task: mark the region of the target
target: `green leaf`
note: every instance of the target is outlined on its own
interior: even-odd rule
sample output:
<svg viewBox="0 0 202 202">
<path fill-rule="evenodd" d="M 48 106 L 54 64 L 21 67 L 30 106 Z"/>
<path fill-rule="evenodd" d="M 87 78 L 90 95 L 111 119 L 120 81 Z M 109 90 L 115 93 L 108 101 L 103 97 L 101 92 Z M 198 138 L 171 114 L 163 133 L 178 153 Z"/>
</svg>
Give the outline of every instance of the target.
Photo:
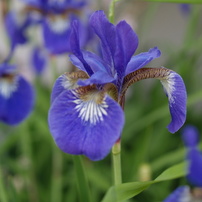
<svg viewBox="0 0 202 202">
<path fill-rule="evenodd" d="M 169 168 L 166 170 L 154 180 L 153 181 L 141 182 L 136 182 L 124 183 L 120 185 L 114 186 L 110 188 L 109 189 L 104 198 L 102 201 L 102 202 L 121 201 L 129 199 L 135 196 L 140 193 L 146 189 L 151 185 L 156 183 L 174 179 L 177 178 L 182 177 L 186 175 L 186 163 L 184 162 L 179 164 L 178 164 Z"/>
<path fill-rule="evenodd" d="M 174 179 L 185 176 L 186 174 L 186 162 L 185 162 L 178 164 L 171 167 L 166 170 L 153 181 L 157 182 L 165 181 L 169 180 Z"/>
<path fill-rule="evenodd" d="M 201 4 L 202 2 L 202 0 L 146 0 L 144 1 L 154 2 L 169 3 L 181 3 L 196 4 Z"/>
</svg>

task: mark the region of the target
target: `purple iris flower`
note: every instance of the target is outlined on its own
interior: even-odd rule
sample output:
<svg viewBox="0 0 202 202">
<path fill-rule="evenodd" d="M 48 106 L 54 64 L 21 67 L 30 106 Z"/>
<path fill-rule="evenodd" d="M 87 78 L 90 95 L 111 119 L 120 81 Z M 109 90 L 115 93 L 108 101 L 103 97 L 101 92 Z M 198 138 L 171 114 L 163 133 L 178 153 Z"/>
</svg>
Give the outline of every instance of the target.
<svg viewBox="0 0 202 202">
<path fill-rule="evenodd" d="M 34 91 L 32 86 L 21 76 L 17 74 L 16 67 L 12 65 L 9 65 L 5 63 L 4 63 L 0 65 L 0 121 L 10 125 L 14 125 L 18 124 L 24 120 L 30 113 L 33 107 L 34 101 Z"/>
<path fill-rule="evenodd" d="M 184 123 L 186 115 L 186 90 L 182 79 L 178 74 L 171 70 L 164 68 L 142 68 L 152 60 L 160 56 L 159 48 L 155 47 L 146 52 L 133 56 L 138 46 L 138 37 L 131 27 L 124 20 L 115 25 L 111 24 L 108 20 L 103 11 L 97 11 L 90 17 L 90 25 L 100 40 L 102 52 L 102 57 L 90 52 L 81 50 L 80 47 L 78 21 L 72 22 L 72 31 L 70 37 L 70 44 L 73 55 L 70 56 L 71 62 L 80 70 L 76 72 L 63 74 L 56 80 L 51 97 L 51 107 L 49 113 L 49 124 L 50 130 L 56 143 L 61 150 L 67 153 L 74 154 L 84 154 L 92 160 L 99 160 L 105 157 L 109 152 L 114 143 L 119 140 L 124 124 L 124 114 L 122 109 L 127 88 L 132 84 L 140 80 L 148 78 L 155 78 L 160 80 L 168 97 L 171 116 L 172 120 L 167 129 L 174 134 Z"/>
<path fill-rule="evenodd" d="M 184 128 L 182 136 L 186 147 L 187 147 L 187 155 L 188 167 L 188 171 L 187 180 L 193 185 L 197 187 L 202 187 L 202 155 L 198 148 L 197 149 L 197 145 L 199 142 L 199 133 L 196 127 L 192 126 L 188 126 Z"/>
<path fill-rule="evenodd" d="M 33 50 L 31 60 L 31 62 L 35 71 L 37 75 L 40 75 L 43 71 L 47 63 L 47 59 L 46 57 L 45 50 L 44 50 L 40 47 L 36 46 Z"/>
</svg>

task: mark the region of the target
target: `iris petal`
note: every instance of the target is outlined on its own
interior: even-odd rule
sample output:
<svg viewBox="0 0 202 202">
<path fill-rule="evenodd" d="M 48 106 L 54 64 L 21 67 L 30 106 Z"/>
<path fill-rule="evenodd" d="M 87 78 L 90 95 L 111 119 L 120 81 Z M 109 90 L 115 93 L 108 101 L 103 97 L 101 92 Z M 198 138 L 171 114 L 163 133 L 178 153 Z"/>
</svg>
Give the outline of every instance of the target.
<svg viewBox="0 0 202 202">
<path fill-rule="evenodd" d="M 45 46 L 49 51 L 52 54 L 58 54 L 68 52 L 70 52 L 69 40 L 70 34 L 70 29 L 68 25 L 68 20 L 66 19 L 63 23 L 61 18 L 61 23 L 60 21 L 56 22 L 51 22 L 47 19 L 44 19 L 43 22 L 43 35 Z M 63 42 L 66 41 L 65 43 Z"/>
<path fill-rule="evenodd" d="M 110 68 L 100 57 L 93 53 L 88 51 L 82 51 L 83 57 L 85 60 L 90 66 L 93 71 L 93 72 L 102 71 L 108 72 L 109 74 L 111 73 Z M 70 55 L 70 59 L 73 64 L 78 68 L 83 71 L 85 71 L 85 69 L 82 62 L 76 57 L 74 55 Z"/>
<path fill-rule="evenodd" d="M 92 15 L 90 19 L 90 24 L 94 30 L 96 34 L 97 34 L 101 41 L 102 52 L 104 61 L 110 66 L 113 67 L 114 65 L 114 58 L 116 50 L 116 38 L 117 40 L 116 30 L 115 26 L 111 23 L 109 22 L 103 11 L 99 10 L 101 11 L 97 11 L 93 14 Z"/>
<path fill-rule="evenodd" d="M 37 46 L 33 49 L 31 60 L 33 67 L 36 73 L 39 75 L 42 73 L 46 65 L 47 61 L 47 59 L 45 53 L 43 49 Z"/>
<path fill-rule="evenodd" d="M 81 71 L 76 71 L 78 72 L 66 73 L 64 74 L 59 77 L 58 78 L 55 83 L 53 87 L 52 93 L 51 96 L 51 104 L 57 97 L 57 96 L 65 90 L 71 90 L 79 87 L 77 83 L 78 79 L 87 79 L 88 77 L 88 76 L 85 72 Z"/>
<path fill-rule="evenodd" d="M 51 104 L 55 99 L 56 98 L 57 98 L 59 94 L 63 92 L 65 90 L 70 90 L 72 85 L 73 85 L 66 75 L 64 74 L 62 75 L 56 80 L 52 90 L 51 97 Z"/>
<path fill-rule="evenodd" d="M 48 7 L 48 1 L 50 0 L 23 0 L 24 2 L 25 3 L 29 5 L 37 8 L 42 9 L 45 11 Z"/>
<path fill-rule="evenodd" d="M 112 81 L 116 80 L 107 73 L 102 71 L 99 71 L 97 72 L 90 77 L 90 78 L 86 80 L 82 80 L 78 81 L 78 84 L 81 86 L 85 86 L 93 84 L 104 84 L 114 82 Z"/>
<path fill-rule="evenodd" d="M 100 160 L 104 158 L 109 152 L 114 143 L 117 141 L 120 136 L 124 123 L 124 115 L 123 111 L 119 105 L 113 100 L 106 95 L 101 102 L 97 103 L 97 97 L 92 95 L 93 99 L 85 100 L 78 94 L 76 90 L 71 91 L 65 91 L 61 93 L 58 97 L 53 103 L 49 112 L 49 124 L 51 132 L 56 143 L 61 150 L 67 153 L 76 155 L 83 154 L 92 160 Z"/>
<path fill-rule="evenodd" d="M 33 107 L 34 103 L 34 92 L 33 88 L 25 79 L 20 76 L 18 78 L 17 85 L 17 89 L 11 94 L 9 98 L 5 100 L 5 97 L 1 96 L 0 97 L 0 103 L 1 107 L 0 109 L 2 112 L 0 113 L 1 115 L 0 120 L 8 124 L 13 125 L 18 124 L 26 118 L 30 113 Z"/>
<path fill-rule="evenodd" d="M 72 24 L 72 30 L 70 36 L 70 45 L 72 53 L 78 58 L 83 65 L 83 67 L 90 77 L 93 73 L 93 72 L 91 68 L 87 62 L 85 60 L 83 56 L 83 54 L 80 48 L 80 44 L 79 27 L 79 22 L 77 21 L 73 21 Z"/>
<path fill-rule="evenodd" d="M 125 75 L 126 75 L 139 69 L 146 65 L 154 59 L 158 57 L 160 57 L 161 53 L 159 49 L 156 47 L 155 47 L 151 49 L 147 52 L 144 52 L 132 57 L 127 66 Z"/>
<path fill-rule="evenodd" d="M 172 71 L 170 71 L 168 75 L 165 78 L 161 79 L 160 80 L 164 88 L 164 89 L 169 101 L 169 106 L 171 117 L 171 121 L 169 125 L 168 126 L 168 130 L 172 133 L 174 133 L 179 130 L 184 123 L 186 118 L 186 104 L 187 98 L 186 89 L 183 81 L 180 75 Z"/>
<path fill-rule="evenodd" d="M 179 187 L 170 194 L 163 202 L 180 202 L 191 201 L 191 199 L 190 188 L 187 186 L 182 186 L 180 187 Z"/>
<path fill-rule="evenodd" d="M 129 24 L 128 24 L 124 21 L 122 21 L 117 24 L 116 28 L 118 39 L 117 53 L 115 57 L 116 69 L 121 78 L 125 76 L 125 68 L 130 60 L 132 56 L 136 50 L 138 46 L 138 37 Z"/>
</svg>

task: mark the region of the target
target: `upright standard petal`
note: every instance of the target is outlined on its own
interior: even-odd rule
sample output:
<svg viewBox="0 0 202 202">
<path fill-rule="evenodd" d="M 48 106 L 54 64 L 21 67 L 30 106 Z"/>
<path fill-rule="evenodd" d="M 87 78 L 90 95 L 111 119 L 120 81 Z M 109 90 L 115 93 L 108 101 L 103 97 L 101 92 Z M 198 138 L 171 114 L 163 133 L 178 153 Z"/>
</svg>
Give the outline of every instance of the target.
<svg viewBox="0 0 202 202">
<path fill-rule="evenodd" d="M 117 52 L 115 56 L 115 66 L 119 77 L 123 78 L 125 75 L 126 67 L 132 56 L 136 50 L 138 46 L 138 37 L 129 24 L 128 24 L 124 21 L 120 21 L 116 26 L 116 30 L 118 39 L 117 44 Z"/>
<path fill-rule="evenodd" d="M 159 49 L 156 47 L 155 47 L 151 49 L 147 52 L 144 52 L 132 57 L 127 66 L 126 70 L 125 75 L 129 75 L 128 74 L 137 70 L 143 67 L 153 60 L 154 59 L 160 57 L 161 53 Z"/>
<path fill-rule="evenodd" d="M 109 65 L 109 66 L 114 67 L 114 58 L 116 50 L 116 45 L 117 47 L 116 40 L 117 40 L 116 29 L 114 25 L 108 21 L 108 20 L 103 11 L 99 10 L 101 11 L 97 11 L 93 14 L 92 15 L 90 19 L 90 24 L 94 30 L 95 33 L 97 34 L 101 41 L 102 52 L 104 61 Z"/>
<path fill-rule="evenodd" d="M 62 92 L 53 103 L 49 112 L 49 124 L 50 130 L 57 145 L 61 150 L 67 153 L 76 155 L 83 154 L 89 158 L 94 161 L 103 159 L 109 152 L 114 143 L 119 139 L 124 123 L 124 115 L 123 111 L 119 105 L 115 101 L 92 86 L 88 86 L 86 87 L 81 87 L 74 90 Z"/>
<path fill-rule="evenodd" d="M 1 92 L 0 99 L 0 103 L 1 107 L 0 108 L 1 111 L 0 116 L 1 114 L 0 120 L 7 124 L 11 125 L 15 125 L 18 124 L 24 120 L 29 115 L 32 110 L 34 103 L 34 92 L 33 88 L 24 78 L 20 76 L 16 76 L 14 86 L 11 88 L 4 89 L 7 91 L 12 90 L 7 97 L 3 94 Z M 8 85 L 13 85 L 11 84 L 5 84 Z"/>
<path fill-rule="evenodd" d="M 184 123 L 186 118 L 186 106 L 187 98 L 186 89 L 183 81 L 180 75 L 173 71 L 169 70 L 167 71 L 167 75 L 163 78 L 160 79 L 166 94 L 168 98 L 169 103 L 169 107 L 171 116 L 171 121 L 169 125 L 168 126 L 168 130 L 172 133 L 174 133 L 180 129 Z"/>
<path fill-rule="evenodd" d="M 72 30 L 70 36 L 70 43 L 71 51 L 80 61 L 83 65 L 83 67 L 90 77 L 93 73 L 93 72 L 91 68 L 84 58 L 83 55 L 83 54 L 80 48 L 79 31 L 79 22 L 75 20 L 75 21 L 72 22 Z"/>
<path fill-rule="evenodd" d="M 102 71 L 107 72 L 109 75 L 114 76 L 111 73 L 110 67 L 97 55 L 91 52 L 87 51 L 82 51 L 83 57 L 84 59 L 89 65 L 93 71 L 93 72 Z M 71 55 L 69 56 L 72 63 L 78 68 L 83 71 L 85 71 L 85 69 L 82 62 L 76 57 L 73 55 Z"/>
<path fill-rule="evenodd" d="M 191 194 L 190 192 L 190 188 L 187 186 L 183 186 L 179 187 L 170 194 L 163 202 L 191 202 L 192 200 Z"/>
</svg>

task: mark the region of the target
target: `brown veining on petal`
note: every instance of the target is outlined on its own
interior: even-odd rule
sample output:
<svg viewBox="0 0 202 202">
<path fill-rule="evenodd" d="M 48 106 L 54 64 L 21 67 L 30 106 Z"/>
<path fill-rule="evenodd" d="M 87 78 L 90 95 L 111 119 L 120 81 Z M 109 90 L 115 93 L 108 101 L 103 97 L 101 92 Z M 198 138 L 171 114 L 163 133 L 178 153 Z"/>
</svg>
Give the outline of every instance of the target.
<svg viewBox="0 0 202 202">
<path fill-rule="evenodd" d="M 166 68 L 160 67 L 162 68 L 142 68 L 127 75 L 124 79 L 123 85 L 121 93 L 121 97 L 125 95 L 125 93 L 129 86 L 136 82 L 140 81 L 140 80 L 152 78 L 161 79 L 161 80 L 165 78 L 170 74 L 171 70 L 170 70 Z"/>
<path fill-rule="evenodd" d="M 2 74 L 0 78 L 0 80 L 6 80 L 6 81 L 11 83 L 11 81 L 12 83 L 15 77 L 15 74 Z"/>
<path fill-rule="evenodd" d="M 77 72 L 68 73 L 64 73 L 64 74 L 60 76 L 61 81 L 61 85 L 66 89 L 69 90 L 78 88 L 80 86 L 77 83 L 80 78 L 81 80 L 89 78 L 87 74 L 85 72 L 81 71 L 77 71 Z"/>
<path fill-rule="evenodd" d="M 47 15 L 51 17 L 52 16 L 56 16 L 53 12 L 49 11 L 45 11 L 45 10 L 39 7 L 36 7 L 31 5 L 27 5 L 24 10 L 23 12 L 27 13 L 35 11 L 36 12 L 40 13 L 42 15 Z M 80 15 L 81 14 L 81 10 L 80 9 L 72 8 L 66 8 L 68 9 L 64 9 L 62 13 L 59 15 L 63 18 L 67 18 L 69 14 L 73 13 L 77 15 Z"/>
<path fill-rule="evenodd" d="M 80 87 L 76 89 L 75 90 L 76 93 L 80 99 L 84 101 L 88 101 L 93 100 L 95 103 L 100 104 L 102 103 L 105 95 L 105 92 L 102 90 L 97 89 L 96 85 L 90 85 L 88 86 Z"/>
<path fill-rule="evenodd" d="M 98 123 L 99 122 L 103 121 L 105 116 L 107 116 L 108 110 L 107 110 L 109 106 L 108 105 L 106 101 L 106 97 L 105 96 L 106 92 L 103 90 L 96 87 L 96 85 L 88 85 L 90 86 L 80 87 L 78 88 L 72 91 L 72 92 L 74 95 L 73 103 L 75 103 L 75 109 L 78 113 L 78 118 L 82 118 L 80 119 L 85 122 L 89 122 L 92 125 L 94 125 Z"/>
<path fill-rule="evenodd" d="M 3 97 L 8 98 L 9 98 L 12 93 L 17 90 L 18 81 L 18 77 L 14 73 L 12 74 L 5 73 L 0 76 L 0 93 Z"/>
<path fill-rule="evenodd" d="M 108 83 L 104 85 L 103 90 L 104 91 L 108 93 L 110 97 L 111 97 L 116 101 L 118 102 L 118 90 L 116 86 L 112 83 Z"/>
<path fill-rule="evenodd" d="M 68 73 L 67 71 L 65 74 L 66 76 L 73 81 L 75 80 L 78 81 L 78 79 L 87 79 L 90 77 L 87 75 L 88 74 L 83 71 L 76 71 L 74 72 Z"/>
<path fill-rule="evenodd" d="M 79 87 L 77 83 L 79 79 L 83 79 L 81 80 L 89 78 L 89 77 L 85 72 L 81 71 L 77 71 L 75 72 L 70 73 L 66 72 L 64 75 L 63 86 L 68 89 L 74 89 L 78 87 Z"/>
</svg>

